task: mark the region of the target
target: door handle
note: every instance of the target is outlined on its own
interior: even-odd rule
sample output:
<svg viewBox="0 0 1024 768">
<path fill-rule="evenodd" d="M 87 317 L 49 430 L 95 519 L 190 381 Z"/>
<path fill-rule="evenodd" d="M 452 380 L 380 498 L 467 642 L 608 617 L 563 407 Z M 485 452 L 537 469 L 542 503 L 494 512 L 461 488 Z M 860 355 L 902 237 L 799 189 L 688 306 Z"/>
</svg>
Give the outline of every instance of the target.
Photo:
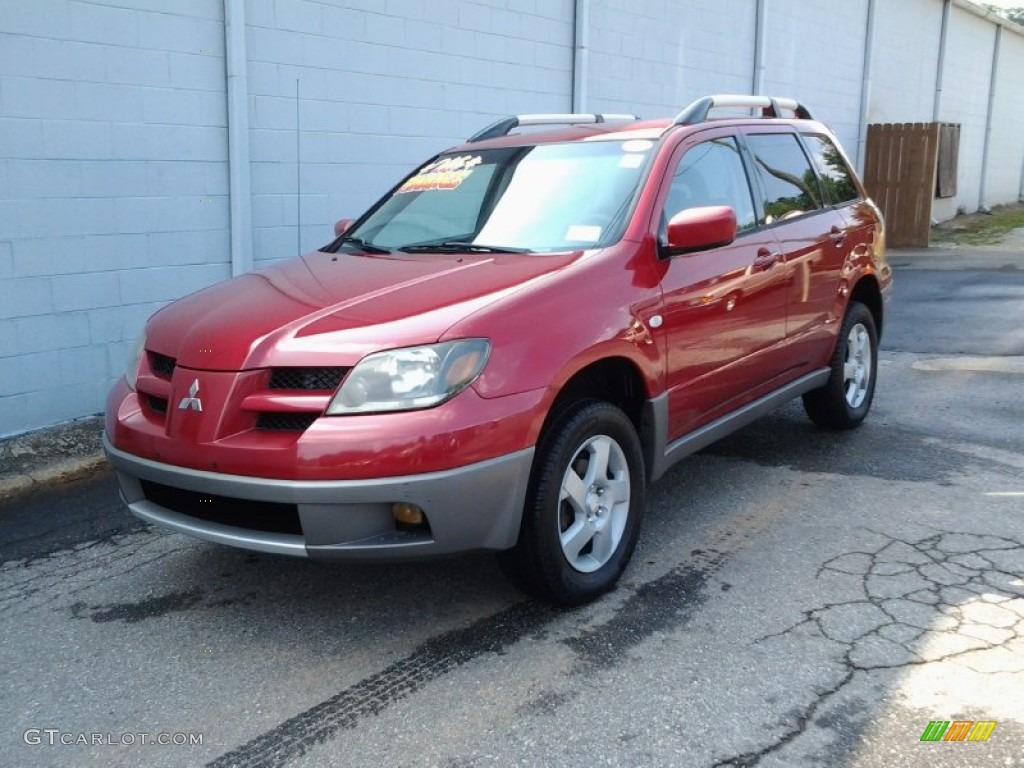
<svg viewBox="0 0 1024 768">
<path fill-rule="evenodd" d="M 833 225 L 830 230 L 829 236 L 836 247 L 841 247 L 845 241 L 846 235 L 846 231 L 835 225 Z"/>
<path fill-rule="evenodd" d="M 782 253 L 778 251 L 772 251 L 767 248 L 761 248 L 758 252 L 753 264 L 755 268 L 761 271 L 766 271 L 772 268 L 778 262 L 782 259 Z"/>
</svg>

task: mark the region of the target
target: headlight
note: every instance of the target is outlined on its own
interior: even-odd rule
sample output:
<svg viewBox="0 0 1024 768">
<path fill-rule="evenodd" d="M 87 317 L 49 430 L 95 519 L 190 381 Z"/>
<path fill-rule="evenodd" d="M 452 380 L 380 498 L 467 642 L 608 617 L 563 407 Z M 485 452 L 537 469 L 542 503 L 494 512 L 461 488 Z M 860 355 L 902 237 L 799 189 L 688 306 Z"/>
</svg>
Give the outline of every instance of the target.
<svg viewBox="0 0 1024 768">
<path fill-rule="evenodd" d="M 372 354 L 360 361 L 348 375 L 327 409 L 327 415 L 333 415 L 423 409 L 445 402 L 467 387 L 481 372 L 489 355 L 490 345 L 486 339 L 470 339 L 392 350 Z"/>
<path fill-rule="evenodd" d="M 126 360 L 126 366 L 125 377 L 130 388 L 134 391 L 136 388 L 136 383 L 142 356 L 144 354 L 146 337 L 143 331 L 139 336 L 130 350 Z"/>
</svg>

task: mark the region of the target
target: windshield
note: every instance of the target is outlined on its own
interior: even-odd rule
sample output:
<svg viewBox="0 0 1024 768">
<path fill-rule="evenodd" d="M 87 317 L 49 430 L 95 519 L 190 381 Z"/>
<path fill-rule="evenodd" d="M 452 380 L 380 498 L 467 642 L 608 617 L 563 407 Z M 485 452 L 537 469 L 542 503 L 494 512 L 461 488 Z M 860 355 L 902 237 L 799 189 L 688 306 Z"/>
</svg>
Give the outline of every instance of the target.
<svg viewBox="0 0 1024 768">
<path fill-rule="evenodd" d="M 604 246 L 620 238 L 654 142 L 644 140 L 580 142 L 460 152 L 443 155 L 419 168 L 345 236 L 350 242 L 392 249 L 425 250 L 476 250 L 551 251 Z"/>
</svg>

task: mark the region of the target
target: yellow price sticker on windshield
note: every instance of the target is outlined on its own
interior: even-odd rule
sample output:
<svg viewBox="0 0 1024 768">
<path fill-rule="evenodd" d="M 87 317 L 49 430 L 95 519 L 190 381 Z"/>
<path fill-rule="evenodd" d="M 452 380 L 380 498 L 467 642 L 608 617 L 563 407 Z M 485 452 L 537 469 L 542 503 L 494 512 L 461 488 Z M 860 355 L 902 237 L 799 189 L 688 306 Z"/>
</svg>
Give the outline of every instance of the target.
<svg viewBox="0 0 1024 768">
<path fill-rule="evenodd" d="M 443 158 L 425 166 L 415 175 L 402 184 L 396 192 L 397 194 L 435 190 L 453 190 L 463 183 L 471 174 L 476 166 L 483 162 L 480 156 L 467 155 L 463 156 Z"/>
</svg>

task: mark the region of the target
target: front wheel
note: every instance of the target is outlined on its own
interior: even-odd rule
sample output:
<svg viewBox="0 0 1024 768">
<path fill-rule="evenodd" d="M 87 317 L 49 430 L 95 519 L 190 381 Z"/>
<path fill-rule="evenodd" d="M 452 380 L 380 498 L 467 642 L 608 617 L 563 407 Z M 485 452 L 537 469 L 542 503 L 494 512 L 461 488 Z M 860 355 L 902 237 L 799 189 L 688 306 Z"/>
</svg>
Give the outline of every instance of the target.
<svg viewBox="0 0 1024 768">
<path fill-rule="evenodd" d="M 807 393 L 803 397 L 804 409 L 813 422 L 824 427 L 843 429 L 855 428 L 864 420 L 872 403 L 877 375 L 877 332 L 873 315 L 866 306 L 858 302 L 851 302 L 848 306 L 830 366 L 831 374 L 827 383 L 820 388 Z"/>
<path fill-rule="evenodd" d="M 524 591 L 556 604 L 573 605 L 587 602 L 612 588 L 627 565 L 635 546 L 645 505 L 645 474 L 642 452 L 634 426 L 621 410 L 606 402 L 589 402 L 578 405 L 560 417 L 542 440 L 534 464 L 518 542 L 514 548 L 499 554 L 499 562 L 506 575 Z"/>
</svg>

